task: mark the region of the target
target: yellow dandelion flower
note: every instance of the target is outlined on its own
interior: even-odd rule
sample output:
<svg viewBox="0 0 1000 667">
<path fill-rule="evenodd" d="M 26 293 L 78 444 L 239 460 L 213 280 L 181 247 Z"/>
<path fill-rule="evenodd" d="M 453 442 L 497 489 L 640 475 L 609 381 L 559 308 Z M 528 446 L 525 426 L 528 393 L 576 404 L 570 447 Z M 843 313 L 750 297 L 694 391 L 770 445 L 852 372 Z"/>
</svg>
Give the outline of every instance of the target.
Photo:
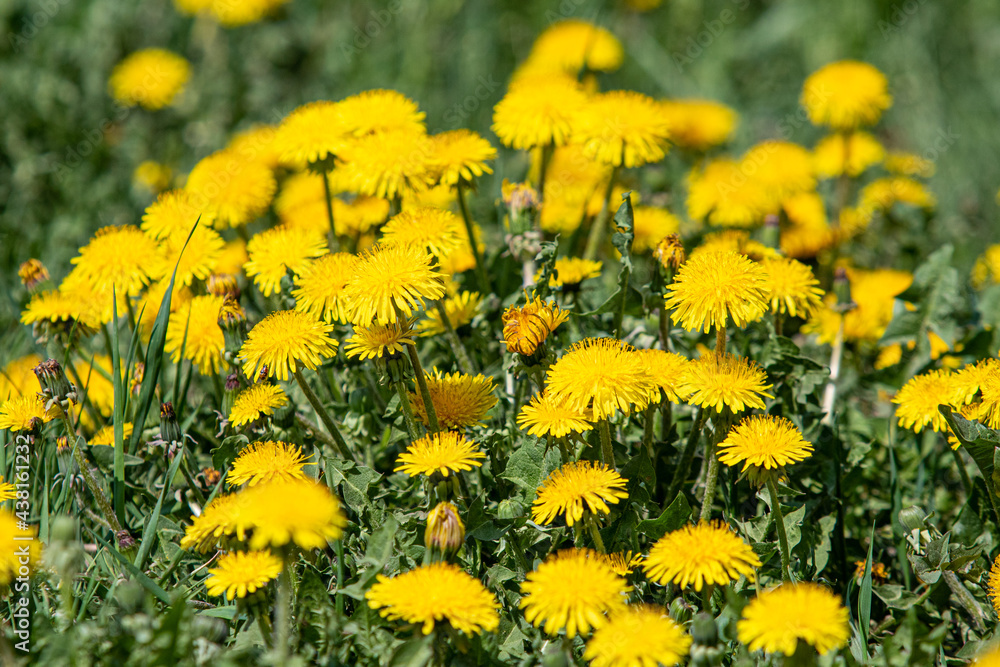
<svg viewBox="0 0 1000 667">
<path fill-rule="evenodd" d="M 108 85 L 111 94 L 118 103 L 128 107 L 140 105 L 146 109 L 157 110 L 170 105 L 182 90 L 190 77 L 191 71 L 190 64 L 182 57 L 170 51 L 155 48 L 134 52 L 116 65 L 111 74 Z"/>
<path fill-rule="evenodd" d="M 988 577 L 987 586 L 988 597 L 991 601 L 996 612 L 1000 615 L 1000 553 L 993 561 Z"/>
<path fill-rule="evenodd" d="M 328 251 L 325 240 L 322 236 L 309 231 L 300 230 L 282 225 L 254 235 L 247 244 L 247 251 L 249 259 L 244 268 L 248 277 L 252 278 L 265 297 L 280 292 L 280 280 L 290 271 L 297 274 L 307 269 L 311 264 L 310 260 L 325 255 Z"/>
<path fill-rule="evenodd" d="M 678 232 L 680 227 L 680 220 L 673 213 L 661 208 L 645 206 L 637 206 L 633 209 L 634 219 L 634 237 L 632 249 L 633 253 L 641 253 L 653 250 L 664 237 Z"/>
<path fill-rule="evenodd" d="M 296 311 L 277 311 L 270 314 L 251 329 L 238 355 L 238 360 L 242 362 L 245 376 L 253 379 L 260 370 L 266 369 L 267 375 L 285 381 L 302 366 L 314 371 L 325 357 L 333 356 L 339 343 L 330 337 L 333 326 L 316 319 L 309 314 Z"/>
<path fill-rule="evenodd" d="M 147 160 L 140 163 L 134 170 L 132 175 L 133 183 L 143 189 L 155 194 L 163 192 L 169 188 L 173 177 L 173 171 L 168 165 L 162 164 L 151 160 Z"/>
<path fill-rule="evenodd" d="M 401 130 L 420 133 L 425 132 L 425 114 L 419 110 L 417 103 L 396 90 L 372 89 L 346 98 L 339 104 L 342 115 L 349 131 L 357 137 L 377 132 L 392 130 Z"/>
<path fill-rule="evenodd" d="M 880 370 L 891 367 L 899 363 L 902 358 L 902 345 L 897 343 L 880 349 L 874 365 L 875 370 Z"/>
<path fill-rule="evenodd" d="M 238 275 L 243 272 L 243 267 L 248 260 L 246 245 L 246 241 L 240 238 L 236 238 L 226 243 L 217 261 L 215 271 L 223 274 Z"/>
<path fill-rule="evenodd" d="M 255 423 L 265 415 L 269 416 L 273 415 L 275 410 L 288 404 L 287 396 L 280 386 L 263 383 L 258 383 L 247 388 L 237 395 L 230 410 L 228 418 L 232 427 L 237 428 Z"/>
<path fill-rule="evenodd" d="M 248 544 L 250 549 L 256 550 L 268 547 L 280 547 L 291 542 L 303 549 L 316 549 L 325 547 L 328 541 L 339 539 L 347 522 L 339 502 L 326 485 L 307 478 L 277 480 L 248 487 L 237 494 L 239 508 L 235 523 L 237 537 L 250 533 Z"/>
<path fill-rule="evenodd" d="M 944 417 L 937 408 L 942 404 L 954 406 L 957 388 L 955 374 L 947 369 L 929 371 L 911 378 L 897 393 L 891 401 L 897 405 L 896 414 L 900 426 L 912 430 L 917 433 L 921 432 L 926 426 L 930 426 L 934 432 L 948 432 L 949 428 Z"/>
<path fill-rule="evenodd" d="M 493 379 L 479 374 L 475 376 L 458 373 L 443 374 L 435 368 L 432 374 L 425 373 L 426 382 L 441 429 L 459 429 L 481 424 L 488 411 L 496 405 L 498 400 L 494 394 L 495 385 Z M 420 396 L 410 392 L 409 397 L 415 416 L 426 426 L 430 426 L 424 404 Z"/>
<path fill-rule="evenodd" d="M 695 253 L 679 270 L 672 284 L 667 286 L 666 307 L 673 309 L 671 319 L 689 331 L 703 330 L 707 334 L 712 327 L 724 331 L 730 318 L 740 328 L 760 318 L 768 308 L 767 273 L 763 268 L 746 257 L 734 252 Z"/>
<path fill-rule="evenodd" d="M 88 444 L 92 446 L 115 446 L 115 440 L 113 425 L 108 424 L 97 431 L 90 439 Z M 134 427 L 131 422 L 126 422 L 123 426 L 123 438 L 129 438 L 133 431 Z"/>
<path fill-rule="evenodd" d="M 768 213 L 774 212 L 775 202 L 741 163 L 730 158 L 716 158 L 699 168 L 694 168 L 687 176 L 688 192 L 686 205 L 689 217 L 694 220 L 706 220 L 710 225 L 743 227 L 751 227 L 761 223 Z"/>
<path fill-rule="evenodd" d="M 679 384 L 679 393 L 687 396 L 686 401 L 690 404 L 708 408 L 714 408 L 720 413 L 727 406 L 732 412 L 737 413 L 749 408 L 765 409 L 763 398 L 774 398 L 767 391 L 772 385 L 766 383 L 766 374 L 756 363 L 745 358 L 727 354 L 720 359 L 714 354 L 709 354 L 687 364 Z"/>
<path fill-rule="evenodd" d="M 428 513 L 424 537 L 426 549 L 437 549 L 449 553 L 454 553 L 461 549 L 465 539 L 465 527 L 459 515 L 458 507 L 448 502 L 440 502 Z"/>
<path fill-rule="evenodd" d="M 645 559 L 642 554 L 633 555 L 632 551 L 607 554 L 601 554 L 601 556 L 617 575 L 622 577 L 626 577 L 632 573 L 634 569 L 641 565 Z"/>
<path fill-rule="evenodd" d="M 736 252 L 758 262 L 767 258 L 777 258 L 781 255 L 775 250 L 751 238 L 749 231 L 740 229 L 729 229 L 713 232 L 705 235 L 700 245 L 694 248 L 690 254 L 692 257 L 702 254 L 714 252 Z"/>
<path fill-rule="evenodd" d="M 980 289 L 986 285 L 1000 283 L 1000 244 L 995 244 L 988 247 L 976 260 L 972 271 L 971 280 L 973 285 L 976 289 Z"/>
<path fill-rule="evenodd" d="M 888 210 L 895 204 L 899 203 L 930 210 L 936 206 L 936 200 L 924 184 L 911 178 L 902 176 L 877 179 L 863 188 L 859 197 L 859 208 L 863 210 Z"/>
<path fill-rule="evenodd" d="M 388 199 L 426 190 L 433 184 L 434 150 L 432 141 L 421 131 L 410 129 L 392 129 L 373 133 L 357 139 L 346 145 L 339 156 L 343 161 L 344 177 L 352 189 L 360 194 Z"/>
<path fill-rule="evenodd" d="M 901 152 L 890 152 L 886 154 L 884 162 L 885 169 L 893 174 L 905 176 L 916 176 L 925 178 L 929 178 L 933 176 L 935 172 L 935 164 L 930 160 L 911 153 Z"/>
<path fill-rule="evenodd" d="M 219 233 L 210 227 L 199 225 L 188 238 L 190 230 L 180 233 L 175 233 L 165 238 L 160 245 L 162 256 L 163 270 L 158 273 L 168 278 L 176 266 L 175 283 L 176 287 L 189 286 L 196 280 L 204 281 L 213 273 L 225 246 L 225 242 Z"/>
<path fill-rule="evenodd" d="M 403 327 L 399 322 L 387 325 L 374 324 L 370 326 L 355 325 L 353 336 L 346 342 L 345 351 L 348 358 L 373 359 L 378 359 L 384 356 L 390 357 L 402 355 L 406 350 L 405 345 L 416 345 L 412 335 L 413 331 L 408 321 Z"/>
<path fill-rule="evenodd" d="M 76 337 L 86 337 L 95 333 L 102 323 L 101 313 L 86 304 L 82 304 L 78 297 L 60 290 L 50 290 L 37 293 L 33 295 L 21 315 L 21 323 L 36 326 L 36 334 L 63 333 L 67 334 L 75 330 Z"/>
<path fill-rule="evenodd" d="M 679 393 L 680 381 L 690 360 L 681 355 L 657 349 L 645 349 L 636 351 L 645 364 L 647 372 L 653 380 L 651 402 L 658 404 L 661 400 L 661 393 L 668 400 L 674 403 L 679 403 L 684 397 L 684 393 Z"/>
<path fill-rule="evenodd" d="M 185 531 L 185 535 L 182 539 L 180 545 L 184 549 L 193 549 L 204 552 L 214 548 L 222 538 L 233 535 L 236 531 L 238 518 L 242 510 L 242 494 L 220 494 L 205 506 L 199 516 L 193 518 L 192 523 Z"/>
<path fill-rule="evenodd" d="M 33 369 L 43 361 L 39 355 L 33 353 L 9 361 L 0 370 L 0 401 L 26 394 L 38 393 L 41 389 Z"/>
<path fill-rule="evenodd" d="M 528 149 L 547 146 L 562 146 L 569 142 L 579 112 L 588 101 L 575 78 L 564 74 L 542 74 L 523 77 L 513 82 L 505 95 L 494 108 L 492 129 L 503 144 L 516 149 Z"/>
<path fill-rule="evenodd" d="M 666 120 L 671 142 L 682 149 L 699 152 L 724 144 L 730 140 L 738 120 L 738 115 L 732 108 L 714 101 L 694 99 L 679 99 L 660 102 Z"/>
<path fill-rule="evenodd" d="M 885 156 L 885 150 L 878 140 L 869 133 L 857 131 L 846 135 L 836 134 L 825 137 L 814 147 L 814 162 L 817 175 L 825 179 L 841 177 L 844 173 L 851 177 L 857 177 L 869 168 L 882 162 Z"/>
<path fill-rule="evenodd" d="M 9 511 L 0 509 L 0 587 L 5 589 L 16 577 L 20 576 L 22 567 L 27 565 L 29 573 L 37 572 L 42 553 L 41 541 L 38 539 L 37 530 L 34 526 L 25 526 L 24 522 Z M 25 546 L 27 550 L 27 563 L 23 559 Z"/>
<path fill-rule="evenodd" d="M 276 180 L 271 169 L 259 162 L 245 160 L 226 148 L 201 159 L 188 175 L 185 188 L 195 206 L 206 214 L 201 222 L 218 227 L 235 227 L 248 224 L 263 214 L 271 203 L 277 188 Z"/>
<path fill-rule="evenodd" d="M 445 185 L 454 185 L 461 181 L 469 184 L 480 175 L 493 173 L 487 162 L 496 159 L 497 150 L 485 139 L 475 132 L 465 129 L 458 129 L 431 136 L 433 152 L 433 161 L 440 174 L 438 181 Z"/>
<path fill-rule="evenodd" d="M 662 160 L 666 153 L 669 134 L 668 123 L 658 103 L 650 97 L 631 91 L 612 91 L 592 97 L 581 111 L 573 127 L 574 141 L 582 144 L 585 154 L 601 163 L 616 166 L 635 167 Z"/>
<path fill-rule="evenodd" d="M 537 496 L 531 509 L 534 522 L 544 525 L 551 524 L 560 514 L 564 514 L 567 525 L 571 526 L 582 519 L 585 508 L 593 514 L 610 514 L 608 503 L 617 504 L 623 498 L 627 498 L 629 494 L 625 490 L 626 480 L 605 465 L 587 461 L 569 462 L 551 473 L 537 490 Z"/>
<path fill-rule="evenodd" d="M 755 145 L 739 160 L 744 173 L 752 174 L 755 182 L 774 200 L 780 200 L 795 194 L 814 190 L 816 186 L 816 177 L 812 154 L 804 147 L 788 141 L 768 140 Z"/>
<path fill-rule="evenodd" d="M 199 219 L 200 212 L 193 202 L 189 193 L 185 190 L 171 190 L 158 195 L 157 200 L 145 209 L 140 226 L 145 233 L 156 239 L 164 239 L 177 235 L 183 235 L 184 239 Z M 204 227 L 207 222 L 201 221 L 199 228 Z"/>
<path fill-rule="evenodd" d="M 223 331 L 218 322 L 224 298 L 211 295 L 197 296 L 185 303 L 170 315 L 164 351 L 170 352 L 173 363 L 179 363 L 183 349 L 183 357 L 196 364 L 200 373 L 206 375 L 219 372 L 222 366 L 222 357 L 225 350 L 225 341 Z"/>
<path fill-rule="evenodd" d="M 517 425 L 530 434 L 540 438 L 550 435 L 554 437 L 564 437 L 572 433 L 582 433 L 593 429 L 592 425 L 588 420 L 589 415 L 582 411 L 570 408 L 565 403 L 555 400 L 547 392 L 532 397 L 528 404 L 522 407 L 517 417 Z"/>
<path fill-rule="evenodd" d="M 282 560 L 268 550 L 247 552 L 233 552 L 222 555 L 216 563 L 216 567 L 208 570 L 209 575 L 204 582 L 210 596 L 220 596 L 225 595 L 227 600 L 232 600 L 236 597 L 243 598 L 277 578 L 282 570 Z"/>
<path fill-rule="evenodd" d="M 848 612 L 842 604 L 839 597 L 826 588 L 817 584 L 803 582 L 797 584 L 787 583 L 760 594 L 744 608 L 742 618 L 737 624 L 737 636 L 752 651 L 763 650 L 769 653 L 781 653 L 787 656 L 794 654 L 799 639 L 811 645 L 822 655 L 843 645 L 849 640 Z"/>
<path fill-rule="evenodd" d="M 15 484 L 4 482 L 2 476 L 0 476 L 0 501 L 11 500 L 17 498 L 17 490 Z"/>
<path fill-rule="evenodd" d="M 651 667 L 655 665 L 672 666 L 680 663 L 690 650 L 692 639 L 683 628 L 672 620 L 663 608 L 644 605 L 630 606 L 613 614 L 608 623 L 597 629 L 586 645 L 583 657 L 589 661 L 590 667 Z"/>
<path fill-rule="evenodd" d="M 421 207 L 406 210 L 392 217 L 382 228 L 382 241 L 386 244 L 394 244 L 411 245 L 424 249 L 436 257 L 446 255 L 458 248 L 463 242 L 463 223 L 455 214 L 447 210 L 429 207 Z"/>
<path fill-rule="evenodd" d="M 265 124 L 257 124 L 232 136 L 227 145 L 229 152 L 244 160 L 258 162 L 273 170 L 278 168 L 280 164 L 280 157 L 275 142 L 278 126 Z"/>
<path fill-rule="evenodd" d="M 502 315 L 503 329 L 503 336 L 508 352 L 528 356 L 533 355 L 555 329 L 569 318 L 569 313 L 553 302 L 544 302 L 538 297 L 521 307 L 509 306 Z"/>
<path fill-rule="evenodd" d="M 751 547 L 725 524 L 715 521 L 689 525 L 665 535 L 653 545 L 643 567 L 649 578 L 663 585 L 670 583 L 678 584 L 682 589 L 692 585 L 696 591 L 701 591 L 704 585 L 725 585 L 744 576 L 750 581 L 755 580 L 755 568 L 760 567 L 761 562 Z"/>
<path fill-rule="evenodd" d="M 991 649 L 987 649 L 975 658 L 970 667 L 1000 667 L 1000 648 L 998 648 L 994 645 Z"/>
<path fill-rule="evenodd" d="M 304 456 L 299 446 L 279 441 L 266 441 L 252 443 L 242 449 L 231 465 L 231 469 L 225 481 L 229 487 L 245 484 L 251 487 L 261 483 L 271 482 L 277 480 L 287 481 L 307 478 L 303 470 L 304 466 L 310 464 L 310 457 Z"/>
<path fill-rule="evenodd" d="M 484 300 L 478 292 L 461 291 L 442 301 L 447 318 L 453 329 L 457 330 L 470 324 L 475 317 Z M 427 318 L 419 323 L 418 328 L 421 336 L 432 336 L 445 334 L 446 329 L 440 314 L 437 310 L 427 311 Z"/>
<path fill-rule="evenodd" d="M 345 288 L 344 293 L 348 306 L 348 319 L 355 324 L 367 325 L 373 322 L 381 324 L 395 323 L 397 319 L 396 308 L 409 318 L 427 300 L 436 300 L 445 295 L 443 276 L 432 265 L 434 257 L 420 247 L 394 244 L 379 244 L 362 254 L 355 268 L 354 275 Z"/>
<path fill-rule="evenodd" d="M 347 323 L 347 300 L 345 294 L 345 287 L 352 277 L 358 261 L 357 256 L 347 253 L 330 253 L 302 265 L 295 278 L 295 287 L 292 291 L 292 295 L 295 299 L 295 309 L 312 315 L 327 322 Z"/>
<path fill-rule="evenodd" d="M 563 550 L 550 556 L 534 570 L 526 575 L 525 581 L 521 584 L 522 597 L 519 605 L 524 611 L 525 619 L 548 634 L 554 636 L 564 629 L 567 636 L 585 635 L 595 628 L 599 628 L 607 623 L 606 613 L 622 610 L 625 606 L 629 589 L 625 579 L 617 575 L 597 552 L 587 549 Z"/>
<path fill-rule="evenodd" d="M 591 278 L 600 277 L 602 266 L 602 262 L 576 258 L 561 257 L 556 259 L 554 266 L 554 271 L 550 279 L 549 285 L 554 288 L 561 288 L 565 291 L 572 291 L 578 288 L 583 281 Z M 536 283 L 541 275 L 540 270 L 535 277 Z"/>
<path fill-rule="evenodd" d="M 184 13 L 196 13 L 202 11 L 206 11 L 223 26 L 233 28 L 259 22 L 290 0 L 243 0 L 239 2 L 232 2 L 232 0 L 175 0 L 175 5 L 193 7 Z"/>
<path fill-rule="evenodd" d="M 8 399 L 0 404 L 0 429 L 9 429 L 13 431 L 27 431 L 50 421 L 55 415 L 46 412 L 44 403 L 36 393 L 30 393 Z"/>
<path fill-rule="evenodd" d="M 273 141 L 273 147 L 281 163 L 299 169 L 324 161 L 329 157 L 339 155 L 349 141 L 348 128 L 342 113 L 342 107 L 337 103 L 326 101 L 315 101 L 296 108 L 284 118 L 278 128 Z"/>
<path fill-rule="evenodd" d="M 846 60 L 828 64 L 811 74 L 805 81 L 800 101 L 805 108 L 812 124 L 823 125 L 839 130 L 849 130 L 877 123 L 883 112 L 891 106 L 892 98 L 888 91 L 888 84 L 884 75 L 875 67 L 863 62 Z"/>
<path fill-rule="evenodd" d="M 605 419 L 620 411 L 627 414 L 633 409 L 643 409 L 648 405 L 655 383 L 648 371 L 643 359 L 631 346 L 616 339 L 606 338 L 588 338 L 577 343 L 558 360 L 548 371 L 546 387 L 553 399 L 564 403 L 574 410 L 592 410 L 595 421 Z"/>
<path fill-rule="evenodd" d="M 788 219 L 788 226 L 783 226 L 780 238 L 780 248 L 783 255 L 799 259 L 813 257 L 821 251 L 833 246 L 838 240 L 837 232 L 830 227 L 827 216 L 825 204 L 821 196 L 815 192 L 798 193 L 782 201 L 782 207 Z"/>
<path fill-rule="evenodd" d="M 82 401 L 84 394 L 91 403 L 103 417 L 110 417 L 113 411 L 114 401 L 114 390 L 112 380 L 112 359 L 105 355 L 95 355 L 89 360 L 80 359 L 74 362 L 74 368 L 83 385 L 78 391 Z M 91 426 L 86 422 L 89 418 L 88 413 L 84 411 L 81 418 L 86 426 Z"/>
<path fill-rule="evenodd" d="M 538 36 L 526 61 L 522 67 L 529 71 L 558 71 L 575 77 L 582 70 L 609 72 L 619 68 L 624 58 L 624 51 L 621 43 L 611 32 L 589 22 L 577 19 L 566 19 L 554 23 Z"/>
<path fill-rule="evenodd" d="M 80 248 L 78 256 L 70 260 L 76 267 L 71 275 L 81 283 L 100 293 L 107 293 L 109 311 L 113 285 L 119 298 L 126 296 L 137 296 L 144 286 L 159 276 L 160 255 L 156 243 L 135 226 L 109 227 L 100 228 L 85 247 Z M 124 304 L 119 304 L 119 313 L 124 312 Z M 64 284 L 74 282 L 68 276 Z"/>
<path fill-rule="evenodd" d="M 806 318 L 821 305 L 824 294 L 810 267 L 793 259 L 791 258 L 764 259 L 760 264 L 766 274 L 764 288 L 770 295 L 770 308 L 773 313 L 787 314 L 792 317 Z"/>
<path fill-rule="evenodd" d="M 769 471 L 774 470 L 780 473 L 783 467 L 805 459 L 811 456 L 813 449 L 812 444 L 804 440 L 801 433 L 792 422 L 782 417 L 775 417 L 768 415 L 759 416 L 755 415 L 744 419 L 728 433 L 724 441 L 719 444 L 718 451 L 719 461 L 729 466 L 736 466 L 742 463 L 741 473 L 751 469 L 751 476 L 761 480 Z"/>
<path fill-rule="evenodd" d="M 447 622 L 455 629 L 468 635 L 495 631 L 499 624 L 498 603 L 494 595 L 483 586 L 481 582 L 451 563 L 440 562 L 423 566 L 391 578 L 378 574 L 376 582 L 365 596 L 370 607 L 378 610 L 381 616 L 390 620 L 402 620 L 408 623 L 422 624 L 422 634 L 429 635 L 437 622 Z"/>
<path fill-rule="evenodd" d="M 429 434 L 415 441 L 399 457 L 394 472 L 403 472 L 412 477 L 420 475 L 432 476 L 437 474 L 447 478 L 451 472 L 467 471 L 482 465 L 480 459 L 484 459 L 486 455 L 462 435 L 453 431 L 443 431 L 437 433 Z"/>
</svg>

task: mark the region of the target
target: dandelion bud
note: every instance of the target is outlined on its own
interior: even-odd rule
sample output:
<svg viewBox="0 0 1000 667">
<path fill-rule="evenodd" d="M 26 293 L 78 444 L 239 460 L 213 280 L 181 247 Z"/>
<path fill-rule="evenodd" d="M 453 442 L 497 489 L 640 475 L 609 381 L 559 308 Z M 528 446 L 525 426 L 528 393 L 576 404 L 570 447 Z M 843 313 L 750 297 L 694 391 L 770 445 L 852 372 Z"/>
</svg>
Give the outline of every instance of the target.
<svg viewBox="0 0 1000 667">
<path fill-rule="evenodd" d="M 213 487 L 218 482 L 221 477 L 221 473 L 213 467 L 206 467 L 201 471 L 207 487 Z"/>
<path fill-rule="evenodd" d="M 691 626 L 691 634 L 696 644 L 708 646 L 715 646 L 718 642 L 718 629 L 715 620 L 711 615 L 701 612 L 695 616 Z"/>
<path fill-rule="evenodd" d="M 502 200 L 508 211 L 509 226 L 511 233 L 517 235 L 533 229 L 535 215 L 540 207 L 539 196 L 536 190 L 526 183 L 511 183 L 505 180 L 502 185 Z"/>
<path fill-rule="evenodd" d="M 69 382 L 59 362 L 54 359 L 48 359 L 37 366 L 33 369 L 42 388 L 41 395 L 46 402 L 45 406 L 46 412 L 56 405 L 67 411 L 71 403 L 77 400 L 77 394 L 75 386 Z"/>
<path fill-rule="evenodd" d="M 465 532 L 464 524 L 459 516 L 457 508 L 452 504 L 447 502 L 442 502 L 432 509 L 427 518 L 427 524 L 425 532 L 425 544 L 428 549 L 441 551 L 446 555 L 457 552 L 464 544 Z"/>
<path fill-rule="evenodd" d="M 182 438 L 181 432 L 172 403 L 168 401 L 161 404 L 160 415 L 160 439 L 166 442 L 180 442 Z"/>
<path fill-rule="evenodd" d="M 69 452 L 69 441 L 67 436 L 63 435 L 61 436 L 57 436 L 57 454 L 63 454 Z"/>
<path fill-rule="evenodd" d="M 524 507 L 518 500 L 508 498 L 500 501 L 497 510 L 497 516 L 501 519 L 513 519 L 524 516 L 525 512 Z"/>
<path fill-rule="evenodd" d="M 231 274 L 213 274 L 208 277 L 207 286 L 208 292 L 214 296 L 223 297 L 231 297 L 238 300 L 240 296 L 240 290 L 235 276 Z"/>
<path fill-rule="evenodd" d="M 900 524 L 909 532 L 917 530 L 922 530 L 926 529 L 925 514 L 921 508 L 915 506 L 911 506 L 901 510 L 898 516 Z"/>
<path fill-rule="evenodd" d="M 37 286 L 49 279 L 49 274 L 45 266 L 37 259 L 31 258 L 19 266 L 18 274 L 22 283 L 29 292 L 34 292 Z"/>
<path fill-rule="evenodd" d="M 686 253 L 682 242 L 678 234 L 670 234 L 661 240 L 654 251 L 653 255 L 660 263 L 664 270 L 669 271 L 676 271 L 680 266 L 686 262 Z"/>
<path fill-rule="evenodd" d="M 681 597 L 676 597 L 671 603 L 669 607 L 669 614 L 674 621 L 679 624 L 683 624 L 691 619 L 694 608 L 686 601 Z"/>
<path fill-rule="evenodd" d="M 129 531 L 123 529 L 115 534 L 117 544 L 119 551 L 125 551 L 134 548 L 136 544 L 136 540 L 130 535 Z"/>
</svg>

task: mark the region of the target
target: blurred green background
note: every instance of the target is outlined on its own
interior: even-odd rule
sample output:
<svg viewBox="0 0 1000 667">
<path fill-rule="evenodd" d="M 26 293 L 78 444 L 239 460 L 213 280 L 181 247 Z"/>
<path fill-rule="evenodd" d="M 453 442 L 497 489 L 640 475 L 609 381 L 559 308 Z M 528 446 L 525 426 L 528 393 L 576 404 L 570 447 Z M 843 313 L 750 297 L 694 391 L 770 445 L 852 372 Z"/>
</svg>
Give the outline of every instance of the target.
<svg viewBox="0 0 1000 667">
<path fill-rule="evenodd" d="M 781 137 L 812 146 L 821 133 L 804 121 L 797 102 L 802 81 L 811 71 L 832 60 L 854 58 L 871 62 L 887 74 L 895 103 L 876 130 L 888 147 L 934 158 L 938 169 L 930 184 L 939 201 L 939 213 L 927 239 L 928 250 L 949 239 L 958 246 L 957 258 L 966 269 L 987 243 L 1000 241 L 995 194 L 1000 183 L 1000 142 L 995 138 L 1000 114 L 1000 3 L 990 0 L 773 1 L 727 0 L 668 0 L 652 11 L 639 14 L 623 2 L 576 0 L 537 3 L 440 0 L 376 3 L 293 0 L 272 20 L 228 31 L 178 14 L 169 0 L 122 2 L 115 0 L 7 0 L 0 4 L 0 115 L 4 120 L 0 156 L 0 333 L 4 340 L 4 357 L 30 341 L 17 319 L 26 296 L 17 279 L 16 266 L 30 257 L 42 257 L 57 281 L 69 270 L 69 259 L 99 226 L 137 222 L 152 196 L 132 186 L 132 170 L 145 159 L 166 162 L 182 175 L 200 158 L 224 145 L 231 132 L 258 122 L 276 122 L 298 104 L 316 99 L 338 99 L 368 88 L 394 87 L 421 103 L 431 132 L 465 126 L 490 136 L 491 113 L 517 63 L 526 56 L 535 37 L 551 22 L 576 16 L 609 28 L 625 43 L 626 62 L 620 71 L 604 77 L 602 88 L 631 88 L 659 97 L 706 97 L 726 102 L 742 114 L 734 152 L 765 138 Z M 193 78 L 179 105 L 156 113 L 117 108 L 107 93 L 107 78 L 114 65 L 132 51 L 153 46 L 173 49 L 193 62 Z M 522 160 L 506 165 L 502 152 L 493 178 L 481 182 L 480 211 L 489 211 L 502 177 L 521 178 Z"/>
</svg>

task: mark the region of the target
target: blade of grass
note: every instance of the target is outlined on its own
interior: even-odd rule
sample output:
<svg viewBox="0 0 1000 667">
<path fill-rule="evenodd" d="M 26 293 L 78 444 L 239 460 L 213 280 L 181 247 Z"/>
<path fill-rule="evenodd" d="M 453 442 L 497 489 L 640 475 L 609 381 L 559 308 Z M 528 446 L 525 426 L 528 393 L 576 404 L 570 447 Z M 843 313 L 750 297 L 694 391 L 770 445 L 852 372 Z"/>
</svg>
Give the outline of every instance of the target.
<svg viewBox="0 0 1000 667">
<path fill-rule="evenodd" d="M 110 342 L 112 361 L 113 404 L 114 459 L 113 472 L 113 509 L 123 527 L 127 528 L 127 520 L 124 507 L 124 492 L 125 488 L 124 467 L 124 396 L 118 333 L 118 317 L 116 287 L 112 284 L 112 319 L 110 329 Z"/>
<path fill-rule="evenodd" d="M 93 538 L 112 555 L 115 559 L 119 561 L 122 565 L 136 581 L 161 601 L 166 604 L 171 604 L 171 600 L 169 594 L 135 566 L 131 561 L 96 533 L 88 528 Z"/>
<path fill-rule="evenodd" d="M 869 548 L 865 563 L 864 573 L 860 588 L 858 602 L 859 627 L 864 653 L 868 656 L 868 646 L 870 626 L 872 591 L 872 563 L 875 528 L 875 523 L 873 519 Z"/>
<path fill-rule="evenodd" d="M 142 570 L 149 555 L 156 535 L 156 531 L 165 499 L 171 487 L 172 482 L 177 472 L 186 450 L 182 446 L 176 453 L 166 476 L 156 504 L 143 532 L 135 564 L 138 569 Z"/>
</svg>

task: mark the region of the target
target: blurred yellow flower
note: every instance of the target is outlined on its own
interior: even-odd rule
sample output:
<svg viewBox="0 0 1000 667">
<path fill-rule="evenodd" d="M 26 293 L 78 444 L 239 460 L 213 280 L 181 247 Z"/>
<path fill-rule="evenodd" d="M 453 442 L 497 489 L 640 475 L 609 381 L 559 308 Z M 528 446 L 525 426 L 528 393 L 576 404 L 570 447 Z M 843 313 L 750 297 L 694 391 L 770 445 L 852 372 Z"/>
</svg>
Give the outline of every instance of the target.
<svg viewBox="0 0 1000 667">
<path fill-rule="evenodd" d="M 125 106 L 140 106 L 152 110 L 158 110 L 171 104 L 182 90 L 190 77 L 191 71 L 190 64 L 182 57 L 174 53 L 163 49 L 154 48 L 134 52 L 116 65 L 111 74 L 109 82 L 109 90 L 116 101 Z"/>
<path fill-rule="evenodd" d="M 218 228 L 245 226 L 262 215 L 271 203 L 277 188 L 272 170 L 262 163 L 246 160 L 225 148 L 201 159 L 189 174 L 185 186 L 190 200 L 197 209 L 205 213 L 201 224 L 208 224 Z"/>
<path fill-rule="evenodd" d="M 738 114 L 731 108 L 718 102 L 695 99 L 673 99 L 660 102 L 667 122 L 671 142 L 685 150 L 703 152 L 713 147 L 721 145 L 729 141 L 737 124 Z"/>
<path fill-rule="evenodd" d="M 811 74 L 805 81 L 800 100 L 813 124 L 827 126 L 837 130 L 850 130 L 877 123 L 883 112 L 891 106 L 892 98 L 888 91 L 886 76 L 873 66 L 862 62 L 846 60 L 828 64 Z"/>
<path fill-rule="evenodd" d="M 794 655 L 799 639 L 805 642 L 823 654 L 846 644 L 850 636 L 847 611 L 842 604 L 839 596 L 819 584 L 803 582 L 797 584 L 787 583 L 760 594 L 744 608 L 742 618 L 737 624 L 737 637 L 751 651 L 763 650 L 769 653 L 781 653 L 787 656 Z"/>
</svg>

